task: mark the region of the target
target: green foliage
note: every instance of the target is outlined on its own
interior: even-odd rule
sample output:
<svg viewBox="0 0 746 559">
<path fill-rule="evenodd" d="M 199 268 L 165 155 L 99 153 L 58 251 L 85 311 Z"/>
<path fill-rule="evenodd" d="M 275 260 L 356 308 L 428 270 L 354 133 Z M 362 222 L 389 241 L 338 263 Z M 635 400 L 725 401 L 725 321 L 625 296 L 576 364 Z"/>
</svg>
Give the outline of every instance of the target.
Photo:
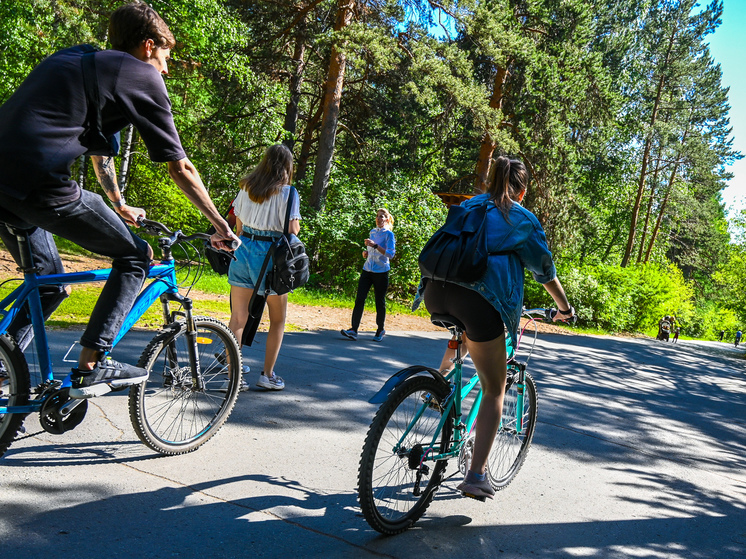
<svg viewBox="0 0 746 559">
<path fill-rule="evenodd" d="M 671 265 L 646 264 L 624 268 L 609 265 L 561 266 L 557 274 L 579 316 L 579 323 L 613 331 L 642 332 L 655 326 L 663 315 L 674 315 L 684 324 L 691 322 L 694 317 L 693 290 L 684 280 L 680 270 Z M 526 305 L 551 305 L 551 300 L 541 286 L 531 279 L 526 279 Z"/>
<path fill-rule="evenodd" d="M 401 298 L 413 293 L 420 278 L 417 262 L 420 250 L 426 241 L 445 219 L 446 210 L 441 200 L 432 194 L 427 177 L 410 178 L 400 173 L 391 173 L 386 177 L 366 177 L 354 165 L 338 162 L 332 181 L 324 210 L 314 214 L 310 208 L 304 208 L 301 235 L 312 258 L 312 284 L 339 287 L 349 292 L 354 290 L 364 261 L 362 257 L 363 243 L 374 223 L 377 208 L 386 208 L 395 217 L 394 231 L 396 239 L 396 255 L 391 264 L 390 290 Z"/>
</svg>

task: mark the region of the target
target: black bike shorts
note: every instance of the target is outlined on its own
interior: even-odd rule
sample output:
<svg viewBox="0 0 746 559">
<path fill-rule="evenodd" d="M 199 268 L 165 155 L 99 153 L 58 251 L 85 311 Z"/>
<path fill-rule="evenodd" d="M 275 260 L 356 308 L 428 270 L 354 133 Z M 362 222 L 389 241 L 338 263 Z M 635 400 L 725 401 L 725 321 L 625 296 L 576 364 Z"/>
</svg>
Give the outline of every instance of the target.
<svg viewBox="0 0 746 559">
<path fill-rule="evenodd" d="M 432 314 L 444 314 L 453 316 L 458 319 L 464 324 L 467 337 L 471 340 L 477 342 L 487 342 L 504 335 L 504 323 L 500 314 L 489 302 L 476 291 L 456 284 L 428 281 L 424 293 L 424 301 L 428 311 Z"/>
</svg>

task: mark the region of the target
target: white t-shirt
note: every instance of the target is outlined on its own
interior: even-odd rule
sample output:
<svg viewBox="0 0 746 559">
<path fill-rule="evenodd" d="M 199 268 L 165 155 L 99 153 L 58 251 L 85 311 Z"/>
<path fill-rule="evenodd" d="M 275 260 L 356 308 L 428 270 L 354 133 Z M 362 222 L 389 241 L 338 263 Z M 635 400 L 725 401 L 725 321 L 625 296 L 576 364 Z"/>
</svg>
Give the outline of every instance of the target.
<svg viewBox="0 0 746 559">
<path fill-rule="evenodd" d="M 246 190 L 240 189 L 234 201 L 234 213 L 245 226 L 262 231 L 275 231 L 282 232 L 284 228 L 284 222 L 288 199 L 291 189 L 290 185 L 285 185 L 280 192 L 261 203 L 254 202 L 250 199 Z M 290 212 L 290 220 L 301 219 L 299 211 L 299 198 L 297 192 L 292 201 Z"/>
</svg>

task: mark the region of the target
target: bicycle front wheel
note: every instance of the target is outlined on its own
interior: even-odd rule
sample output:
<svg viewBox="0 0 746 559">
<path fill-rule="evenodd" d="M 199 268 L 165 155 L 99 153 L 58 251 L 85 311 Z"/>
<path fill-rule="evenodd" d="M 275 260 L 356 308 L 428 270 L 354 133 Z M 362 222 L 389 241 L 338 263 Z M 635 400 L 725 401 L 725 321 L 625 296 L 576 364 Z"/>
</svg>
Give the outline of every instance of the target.
<svg viewBox="0 0 746 559">
<path fill-rule="evenodd" d="M 446 460 L 435 462 L 422 460 L 435 438 L 434 448 L 430 452 L 440 453 L 446 451 L 453 431 L 453 413 L 449 412 L 441 433 L 436 433 L 443 412 L 442 407 L 449 391 L 448 386 L 429 376 L 417 376 L 410 378 L 394 389 L 379 409 L 370 426 L 363 448 L 359 469 L 358 496 L 363 515 L 371 527 L 384 534 L 396 534 L 404 531 L 422 516 L 434 497 L 434 493 L 442 481 L 446 465 Z"/>
<path fill-rule="evenodd" d="M 522 411 L 519 412 L 522 418 L 522 427 L 519 433 L 517 427 L 518 409 L 518 392 L 516 384 L 509 379 L 503 405 L 501 426 L 497 434 L 488 458 L 488 476 L 491 484 L 495 490 L 500 490 L 508 486 L 518 473 L 524 462 L 530 446 L 536 425 L 537 413 L 537 394 L 535 382 L 530 375 L 526 372 Z"/>
<path fill-rule="evenodd" d="M 6 334 L 0 337 L 0 405 L 5 407 L 26 405 L 29 399 L 30 387 L 30 380 L 27 362 L 13 338 Z M 0 417 L 0 457 L 4 454 L 15 438 L 27 414 L 18 414 L 2 413 Z"/>
<path fill-rule="evenodd" d="M 154 451 L 169 455 L 183 454 L 195 450 L 215 435 L 227 419 L 233 408 L 239 391 L 241 376 L 241 357 L 239 347 L 233 334 L 224 323 L 209 317 L 195 317 L 197 357 L 201 373 L 200 382 L 195 383 L 189 356 L 189 340 L 185 323 L 175 323 L 157 334 L 144 351 L 138 364 L 150 372 L 148 381 L 130 388 L 129 407 L 132 424 L 140 440 Z"/>
</svg>

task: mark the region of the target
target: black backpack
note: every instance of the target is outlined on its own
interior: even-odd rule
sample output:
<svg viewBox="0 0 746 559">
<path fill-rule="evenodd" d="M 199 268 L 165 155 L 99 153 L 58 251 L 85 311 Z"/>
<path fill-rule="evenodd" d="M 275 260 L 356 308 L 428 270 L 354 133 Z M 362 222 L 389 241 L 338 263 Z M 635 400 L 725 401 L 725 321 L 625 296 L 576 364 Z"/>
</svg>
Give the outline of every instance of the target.
<svg viewBox="0 0 746 559">
<path fill-rule="evenodd" d="M 294 235 L 290 235 L 286 233 L 275 242 L 272 253 L 272 266 L 267 275 L 267 286 L 274 290 L 279 296 L 302 286 L 308 282 L 310 274 L 309 269 L 309 259 L 305 252 L 304 244 Z"/>
<path fill-rule="evenodd" d="M 270 288 L 280 295 L 290 292 L 304 285 L 308 282 L 310 274 L 309 269 L 309 260 L 302 242 L 294 235 L 288 233 L 290 210 L 296 187 L 291 186 L 287 204 L 283 235 L 276 240 L 271 247 L 262 269 L 261 275 L 267 265 L 267 258 L 271 257 L 272 264 L 267 273 L 266 289 Z"/>
<path fill-rule="evenodd" d="M 487 231 L 487 216 L 489 200 L 483 204 L 468 209 L 458 205 L 451 205 L 446 221 L 442 227 L 435 232 L 425 245 L 418 259 L 419 268 L 423 278 L 444 282 L 473 282 L 483 277 L 488 268 Z"/>
</svg>

